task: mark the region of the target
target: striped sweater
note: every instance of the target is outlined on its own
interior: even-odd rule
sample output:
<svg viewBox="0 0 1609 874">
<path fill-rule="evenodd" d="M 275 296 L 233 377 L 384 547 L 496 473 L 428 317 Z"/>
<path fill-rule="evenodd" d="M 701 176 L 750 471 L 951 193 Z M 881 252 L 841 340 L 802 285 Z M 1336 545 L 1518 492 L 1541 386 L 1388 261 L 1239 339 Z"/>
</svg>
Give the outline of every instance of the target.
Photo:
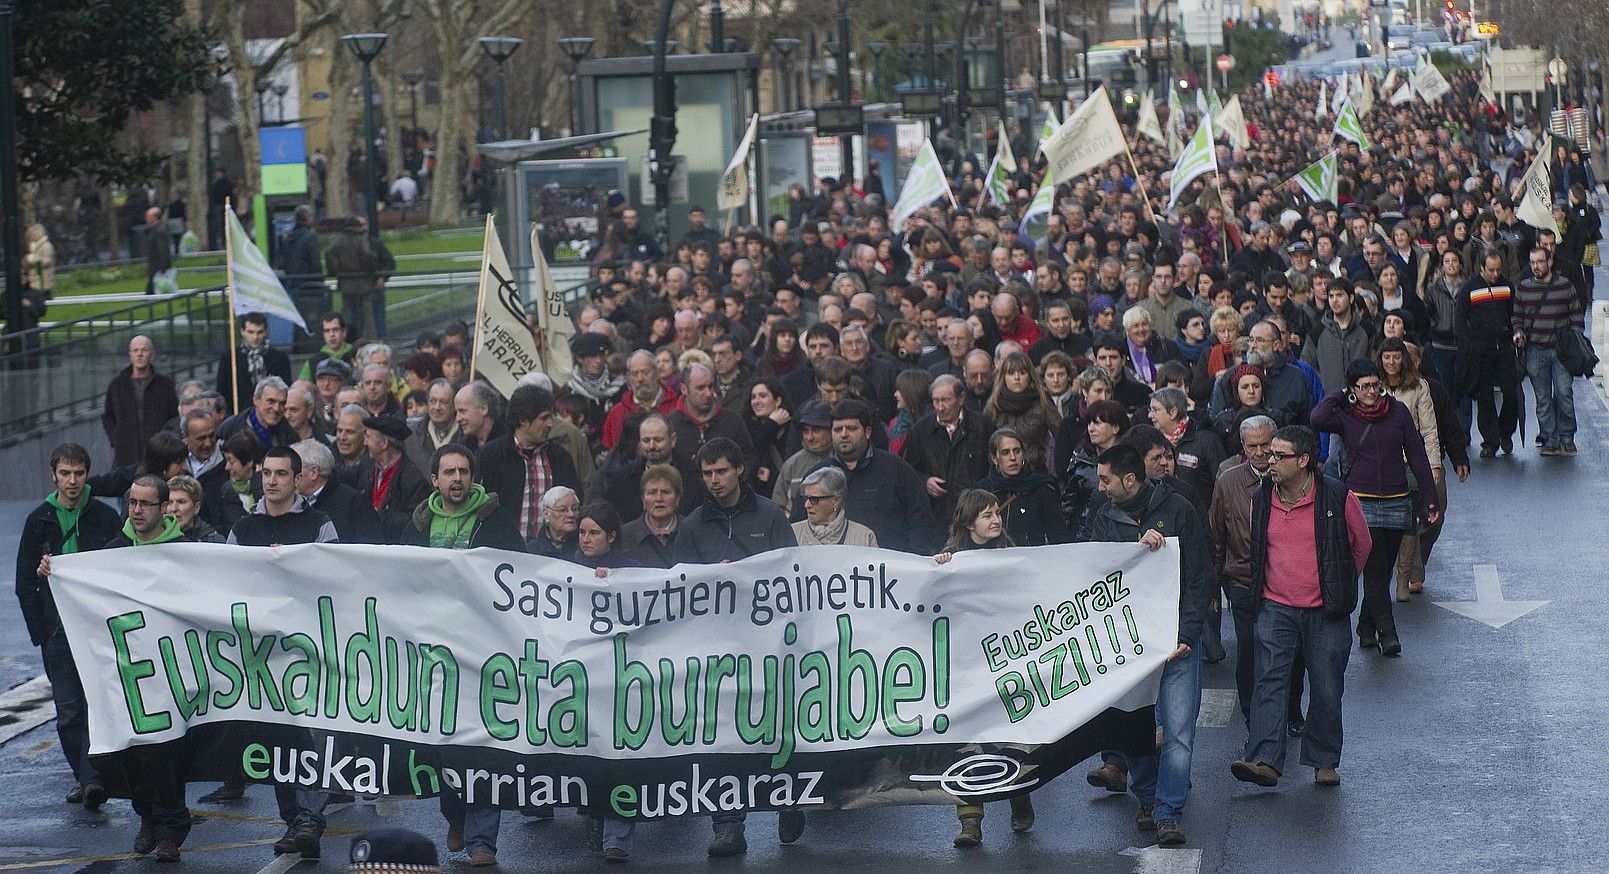
<svg viewBox="0 0 1609 874">
<path fill-rule="evenodd" d="M 1553 273 L 1547 280 L 1539 280 L 1530 275 L 1519 283 L 1514 294 L 1512 310 L 1512 329 L 1524 333 L 1527 342 L 1541 348 L 1553 348 L 1557 331 L 1569 324 L 1583 325 L 1583 315 L 1575 288 L 1568 278 Z"/>
</svg>

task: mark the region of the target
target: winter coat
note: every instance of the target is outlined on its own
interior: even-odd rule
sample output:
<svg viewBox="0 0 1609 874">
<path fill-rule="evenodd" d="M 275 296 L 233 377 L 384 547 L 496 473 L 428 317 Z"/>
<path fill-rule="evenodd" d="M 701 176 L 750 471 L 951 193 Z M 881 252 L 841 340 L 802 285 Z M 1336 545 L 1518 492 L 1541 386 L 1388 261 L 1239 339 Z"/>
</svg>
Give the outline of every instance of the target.
<svg viewBox="0 0 1609 874">
<path fill-rule="evenodd" d="M 101 422 L 113 449 L 113 466 L 138 463 L 144 456 L 146 440 L 165 427 L 168 421 L 178 414 L 178 398 L 174 382 L 169 376 L 152 371 L 143 393 L 135 391 L 131 365 L 125 367 L 108 385 Z"/>
</svg>

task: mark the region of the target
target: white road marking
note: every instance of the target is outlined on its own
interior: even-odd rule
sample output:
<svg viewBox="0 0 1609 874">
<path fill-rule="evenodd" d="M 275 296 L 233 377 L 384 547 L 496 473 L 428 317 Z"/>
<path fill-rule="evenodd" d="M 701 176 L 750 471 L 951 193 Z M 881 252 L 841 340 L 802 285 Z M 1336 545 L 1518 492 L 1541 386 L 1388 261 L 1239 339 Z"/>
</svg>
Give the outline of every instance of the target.
<svg viewBox="0 0 1609 874">
<path fill-rule="evenodd" d="M 1180 849 L 1152 846 L 1142 849 L 1137 855 L 1137 863 L 1134 869 L 1134 874 L 1200 874 L 1203 851 L 1199 849 Z"/>
<path fill-rule="evenodd" d="M 1202 690 L 1201 704 L 1198 713 L 1197 728 L 1227 728 L 1233 719 L 1239 712 L 1237 689 L 1207 688 Z"/>
<path fill-rule="evenodd" d="M 1476 599 L 1472 601 L 1435 601 L 1436 605 L 1476 620 L 1497 629 L 1549 603 L 1548 601 L 1509 601 L 1504 599 L 1496 565 L 1481 564 L 1473 566 Z"/>
<path fill-rule="evenodd" d="M 0 745 L 55 718 L 55 712 L 50 684 L 44 676 L 39 676 L 0 695 Z"/>
<path fill-rule="evenodd" d="M 256 874 L 284 874 L 304 861 L 302 856 L 298 854 L 288 854 L 275 857 L 273 861 L 259 870 Z"/>
</svg>

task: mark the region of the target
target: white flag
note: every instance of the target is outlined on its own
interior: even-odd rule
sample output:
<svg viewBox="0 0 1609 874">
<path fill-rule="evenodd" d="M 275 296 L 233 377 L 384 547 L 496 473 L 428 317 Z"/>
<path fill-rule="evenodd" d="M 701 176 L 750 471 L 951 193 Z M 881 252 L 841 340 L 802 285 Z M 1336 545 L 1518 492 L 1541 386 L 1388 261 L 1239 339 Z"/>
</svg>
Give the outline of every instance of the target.
<svg viewBox="0 0 1609 874">
<path fill-rule="evenodd" d="M 1386 77 L 1381 85 L 1381 93 L 1395 93 L 1394 88 L 1398 75 L 1398 69 L 1392 68 L 1387 73 Z"/>
<path fill-rule="evenodd" d="M 1025 234 L 1037 244 L 1046 237 L 1048 229 L 1048 218 L 1054 205 L 1054 192 L 1056 185 L 1051 171 L 1048 168 L 1043 177 L 1039 188 L 1022 217 L 1019 231 Z"/>
<path fill-rule="evenodd" d="M 228 260 L 227 278 L 232 305 L 232 311 L 235 316 L 258 312 L 283 318 L 307 331 L 308 327 L 303 317 L 292 302 L 281 281 L 269 264 L 265 256 L 249 239 L 233 209 L 226 209 L 226 241 Z"/>
<path fill-rule="evenodd" d="M 511 396 L 521 375 L 542 369 L 541 360 L 518 287 L 493 223 L 493 216 L 489 214 L 486 219 L 474 341 L 471 362 L 471 378 L 478 373 L 484 375 L 489 383 L 506 397 Z M 542 261 L 539 247 L 535 247 L 537 261 Z"/>
<path fill-rule="evenodd" d="M 997 149 L 985 180 L 985 187 L 995 204 L 1006 208 L 1011 202 L 1011 175 L 1016 172 L 1017 162 L 1013 154 L 1003 122 L 997 122 Z"/>
<path fill-rule="evenodd" d="M 1360 119 L 1366 116 L 1372 107 L 1375 99 L 1375 78 L 1371 75 L 1361 75 L 1357 96 L 1354 102 Z"/>
<path fill-rule="evenodd" d="M 1234 148 L 1247 149 L 1250 145 L 1249 130 L 1245 121 L 1238 94 L 1232 96 L 1214 120 L 1216 129 L 1226 134 Z"/>
<path fill-rule="evenodd" d="M 548 264 L 542 252 L 537 228 L 533 223 L 531 238 L 534 266 L 534 289 L 537 296 L 538 327 L 541 338 L 541 351 L 546 371 L 556 388 L 567 385 L 573 369 L 573 360 L 570 343 L 576 332 L 574 321 L 570 318 L 563 299 L 559 294 Z"/>
<path fill-rule="evenodd" d="M 717 194 L 717 208 L 723 210 L 734 210 L 747 204 L 749 193 L 749 169 L 750 157 L 757 133 L 759 116 L 755 113 L 752 117 L 745 133 L 721 179 Z"/>
<path fill-rule="evenodd" d="M 1524 177 L 1524 195 L 1516 210 L 1517 217 L 1537 229 L 1557 232 L 1557 226 L 1554 221 L 1551 210 L 1552 196 L 1550 180 L 1550 165 L 1553 149 L 1552 135 L 1544 133 L 1537 158 L 1527 170 Z"/>
<path fill-rule="evenodd" d="M 954 199 L 942 167 L 930 140 L 924 140 L 910 169 L 901 190 L 900 197 L 893 210 L 891 226 L 896 232 L 902 231 L 906 220 L 918 210 L 940 197 L 949 197 L 954 206 Z"/>
<path fill-rule="evenodd" d="M 1328 84 L 1327 80 L 1321 80 L 1321 86 L 1316 105 L 1314 114 L 1316 119 L 1320 119 L 1326 116 L 1328 104 Z"/>
<path fill-rule="evenodd" d="M 1096 89 L 1084 103 L 1058 127 L 1055 133 L 1039 147 L 1048 160 L 1052 179 L 1070 181 L 1101 163 L 1124 151 L 1126 147 L 1122 131 L 1103 86 Z"/>
<path fill-rule="evenodd" d="M 1196 132 L 1175 165 L 1170 182 L 1169 209 L 1172 209 L 1185 189 L 1194 179 L 1207 173 L 1217 171 L 1216 154 L 1213 138 L 1211 118 L 1203 118 Z"/>
<path fill-rule="evenodd" d="M 1497 104 L 1498 100 L 1492 81 L 1490 64 L 1483 66 L 1480 82 L 1480 93 L 1483 99 L 1489 103 Z"/>
<path fill-rule="evenodd" d="M 1331 113 L 1338 114 L 1348 98 L 1350 90 L 1350 79 L 1344 75 L 1338 82 L 1335 90 L 1330 99 L 1329 106 Z"/>
<path fill-rule="evenodd" d="M 1395 106 L 1409 102 L 1414 98 L 1414 93 L 1410 84 L 1405 81 L 1393 94 L 1389 100 L 1390 105 Z"/>
<path fill-rule="evenodd" d="M 1199 117 L 1203 119 L 1210 117 L 1210 105 L 1206 97 L 1207 86 L 1204 85 L 1197 90 L 1195 99 Z"/>
<path fill-rule="evenodd" d="M 1451 91 L 1450 85 L 1434 64 L 1427 63 L 1413 74 L 1412 81 L 1415 89 L 1427 103 L 1433 103 Z"/>
<path fill-rule="evenodd" d="M 1140 105 L 1136 127 L 1137 133 L 1148 137 L 1158 143 L 1165 143 L 1166 139 L 1157 112 L 1151 90 L 1147 88 Z"/>
<path fill-rule="evenodd" d="M 1182 101 L 1176 89 L 1170 82 L 1168 104 L 1170 112 L 1169 120 L 1165 130 L 1166 142 L 1169 157 L 1176 159 L 1183 149 L 1183 132 Z"/>
</svg>

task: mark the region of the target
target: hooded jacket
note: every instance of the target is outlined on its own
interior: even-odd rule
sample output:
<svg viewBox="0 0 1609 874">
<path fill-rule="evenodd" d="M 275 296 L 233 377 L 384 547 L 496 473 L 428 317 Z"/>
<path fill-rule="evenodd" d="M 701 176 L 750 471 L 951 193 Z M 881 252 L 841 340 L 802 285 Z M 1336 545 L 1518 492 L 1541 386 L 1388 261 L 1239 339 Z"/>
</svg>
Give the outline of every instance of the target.
<svg viewBox="0 0 1609 874">
<path fill-rule="evenodd" d="M 772 501 L 761 499 L 745 487 L 736 505 L 728 511 L 711 498 L 680 522 L 671 548 L 675 563 L 715 564 L 724 561 L 736 561 L 765 551 L 797 545 L 797 540 L 785 514 Z"/>
<path fill-rule="evenodd" d="M 107 542 L 106 548 L 117 548 L 133 546 L 143 546 L 187 540 L 174 515 L 166 514 L 162 518 L 162 528 L 151 540 L 140 540 L 133 526 L 132 520 L 126 520 L 119 532 Z"/>
<path fill-rule="evenodd" d="M 487 492 L 481 484 L 475 483 L 471 487 L 464 506 L 451 514 L 443 508 L 441 491 L 434 491 L 418 505 L 412 515 L 413 530 L 417 533 L 416 545 L 440 548 L 475 548 L 483 546 L 524 552 L 525 546 L 517 531 L 517 520 L 501 503 L 497 495 Z"/>
<path fill-rule="evenodd" d="M 61 626 L 48 579 L 36 575 L 42 555 L 65 555 L 63 526 L 59 520 L 60 508 L 53 493 L 30 513 L 24 522 L 17 550 L 16 575 L 16 594 L 32 643 L 42 646 Z M 76 552 L 85 552 L 102 548 L 118 533 L 119 515 L 112 507 L 91 497 L 91 491 L 87 485 L 73 526 L 76 532 Z"/>
</svg>

